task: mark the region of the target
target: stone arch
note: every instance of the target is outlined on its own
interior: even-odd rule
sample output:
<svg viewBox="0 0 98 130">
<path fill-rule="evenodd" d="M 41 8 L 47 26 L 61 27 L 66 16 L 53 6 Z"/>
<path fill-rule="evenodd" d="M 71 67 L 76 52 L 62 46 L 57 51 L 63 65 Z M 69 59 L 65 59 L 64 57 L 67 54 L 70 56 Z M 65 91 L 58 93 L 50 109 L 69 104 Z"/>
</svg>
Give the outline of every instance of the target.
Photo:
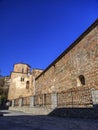
<svg viewBox="0 0 98 130">
<path fill-rule="evenodd" d="M 79 75 L 79 77 L 77 79 L 77 86 L 81 86 L 85 85 L 85 79 L 84 75 Z"/>
<path fill-rule="evenodd" d="M 82 85 L 85 85 L 85 79 L 84 75 L 79 75 L 79 79 Z"/>
<path fill-rule="evenodd" d="M 26 89 L 29 89 L 30 82 L 28 81 L 26 81 Z"/>
</svg>

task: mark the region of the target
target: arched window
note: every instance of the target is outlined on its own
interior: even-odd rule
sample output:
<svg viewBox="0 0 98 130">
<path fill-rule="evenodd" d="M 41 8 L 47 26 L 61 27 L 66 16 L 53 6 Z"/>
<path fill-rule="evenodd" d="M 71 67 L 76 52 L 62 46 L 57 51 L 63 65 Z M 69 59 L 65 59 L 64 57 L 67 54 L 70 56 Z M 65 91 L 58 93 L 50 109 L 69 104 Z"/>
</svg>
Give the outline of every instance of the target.
<svg viewBox="0 0 98 130">
<path fill-rule="evenodd" d="M 30 84 L 28 80 L 26 83 L 26 89 L 29 89 L 29 84 Z"/>
<path fill-rule="evenodd" d="M 81 85 L 85 85 L 85 78 L 82 74 L 81 76 L 80 74 L 79 79 L 81 83 Z"/>
</svg>

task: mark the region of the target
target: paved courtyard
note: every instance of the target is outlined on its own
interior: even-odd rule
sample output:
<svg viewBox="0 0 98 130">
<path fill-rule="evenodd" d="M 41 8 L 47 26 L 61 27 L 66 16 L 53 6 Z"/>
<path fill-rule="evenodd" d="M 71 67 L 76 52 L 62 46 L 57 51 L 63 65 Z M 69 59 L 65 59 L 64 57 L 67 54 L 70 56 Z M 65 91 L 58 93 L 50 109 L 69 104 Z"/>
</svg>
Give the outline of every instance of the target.
<svg viewBox="0 0 98 130">
<path fill-rule="evenodd" d="M 0 110 L 0 113 L 4 115 L 2 116 L 1 114 L 0 119 L 0 130 L 98 130 L 98 120 L 96 119 L 97 120 L 91 119 L 93 120 L 89 119 L 85 119 L 71 118 L 61 118 L 57 117 L 43 116 L 35 116 L 30 114 L 26 114 L 22 112 L 17 112 L 5 110 Z"/>
</svg>

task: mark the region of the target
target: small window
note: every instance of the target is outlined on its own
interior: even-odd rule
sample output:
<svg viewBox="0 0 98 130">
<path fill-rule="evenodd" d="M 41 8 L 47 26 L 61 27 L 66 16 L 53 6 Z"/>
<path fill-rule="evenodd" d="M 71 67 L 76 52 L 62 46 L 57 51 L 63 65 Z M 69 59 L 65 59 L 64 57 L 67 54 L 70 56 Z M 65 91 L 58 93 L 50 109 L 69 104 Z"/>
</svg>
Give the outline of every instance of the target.
<svg viewBox="0 0 98 130">
<path fill-rule="evenodd" d="M 22 77 L 21 80 L 19 81 L 22 81 Z"/>
<path fill-rule="evenodd" d="M 85 78 L 82 74 L 81 76 L 80 74 L 79 79 L 81 83 L 81 85 L 85 85 Z"/>
<path fill-rule="evenodd" d="M 27 81 L 26 84 L 26 89 L 29 89 L 29 81 Z"/>
<path fill-rule="evenodd" d="M 24 80 L 23 76 L 22 78 L 21 76 L 21 82 L 25 81 Z"/>
</svg>

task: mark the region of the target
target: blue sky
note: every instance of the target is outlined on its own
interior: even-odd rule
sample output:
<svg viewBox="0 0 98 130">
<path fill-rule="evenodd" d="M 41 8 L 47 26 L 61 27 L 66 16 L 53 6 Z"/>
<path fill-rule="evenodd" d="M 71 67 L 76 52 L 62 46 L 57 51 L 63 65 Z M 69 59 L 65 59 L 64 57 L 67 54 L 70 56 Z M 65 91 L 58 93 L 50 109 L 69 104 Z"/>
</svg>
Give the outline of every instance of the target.
<svg viewBox="0 0 98 130">
<path fill-rule="evenodd" d="M 0 74 L 6 76 L 4 75 L 9 75 L 10 73 L 13 69 L 13 64 L 20 62 L 26 63 L 30 65 L 31 65 L 32 68 L 39 68 L 44 69 L 56 58 L 77 38 L 98 18 L 98 0 L 0 0 Z"/>
</svg>

